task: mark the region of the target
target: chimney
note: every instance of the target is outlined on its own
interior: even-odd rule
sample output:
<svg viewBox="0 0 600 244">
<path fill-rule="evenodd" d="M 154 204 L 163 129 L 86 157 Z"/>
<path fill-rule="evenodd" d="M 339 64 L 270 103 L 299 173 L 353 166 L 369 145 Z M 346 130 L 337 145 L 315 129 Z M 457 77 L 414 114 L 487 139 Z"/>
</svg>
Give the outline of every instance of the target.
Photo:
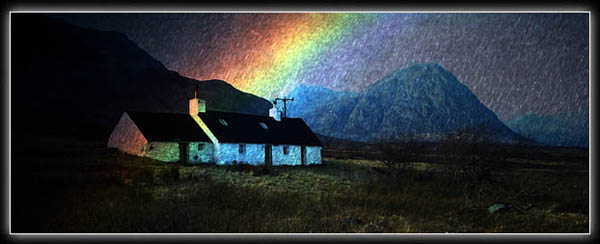
<svg viewBox="0 0 600 244">
<path fill-rule="evenodd" d="M 273 109 L 272 107 L 269 111 L 269 116 L 273 118 L 277 121 L 281 121 L 281 111 L 278 111 L 278 110 L 275 103 L 273 103 Z"/>
<path fill-rule="evenodd" d="M 190 99 L 189 102 L 189 113 L 193 115 L 197 115 L 198 113 L 202 113 L 206 112 L 206 101 L 198 98 L 198 85 L 196 85 L 196 89 L 194 93 L 194 98 Z"/>
</svg>

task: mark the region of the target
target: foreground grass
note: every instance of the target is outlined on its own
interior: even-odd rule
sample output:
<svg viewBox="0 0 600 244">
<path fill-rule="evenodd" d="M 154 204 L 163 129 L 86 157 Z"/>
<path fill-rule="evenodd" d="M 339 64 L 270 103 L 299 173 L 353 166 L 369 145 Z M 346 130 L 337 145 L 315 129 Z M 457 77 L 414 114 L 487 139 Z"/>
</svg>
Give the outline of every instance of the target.
<svg viewBox="0 0 600 244">
<path fill-rule="evenodd" d="M 382 232 L 395 233 L 417 232 L 434 233 L 457 232 L 588 232 L 588 174 L 564 171 L 553 172 L 535 171 L 498 172 L 501 184 L 486 187 L 476 196 L 468 196 L 464 183 L 434 170 L 433 166 L 422 163 L 406 172 L 399 178 L 389 178 L 373 169 L 381 166 L 370 160 L 341 160 L 326 158 L 323 166 L 274 168 L 269 174 L 260 174 L 231 167 L 218 167 L 213 165 L 189 166 L 165 164 L 148 159 L 129 156 L 112 150 L 96 149 L 79 154 L 68 153 L 28 159 L 32 162 L 13 175 L 13 185 L 19 186 L 13 197 L 13 232 L 157 232 L 264 233 L 291 232 L 314 233 Z M 486 209 L 495 202 L 511 202 L 514 207 L 506 212 L 490 215 Z M 47 165 L 59 162 L 69 166 L 60 167 Z"/>
</svg>

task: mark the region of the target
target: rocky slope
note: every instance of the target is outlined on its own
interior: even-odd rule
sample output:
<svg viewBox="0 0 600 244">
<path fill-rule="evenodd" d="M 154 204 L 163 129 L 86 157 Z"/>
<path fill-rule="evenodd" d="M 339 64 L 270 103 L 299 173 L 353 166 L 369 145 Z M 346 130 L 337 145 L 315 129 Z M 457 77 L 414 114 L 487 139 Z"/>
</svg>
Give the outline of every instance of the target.
<svg viewBox="0 0 600 244">
<path fill-rule="evenodd" d="M 447 135 L 461 130 L 480 131 L 485 140 L 497 142 L 514 142 L 520 137 L 504 125 L 495 114 L 483 105 L 474 94 L 453 75 L 438 64 L 415 64 L 391 73 L 358 93 L 338 92 L 320 88 L 301 86 L 292 91 L 288 96 L 295 99 L 289 110 L 290 115 L 304 118 L 314 131 L 322 135 L 359 141 L 393 140 L 398 141 L 411 140 L 437 141 Z"/>
</svg>

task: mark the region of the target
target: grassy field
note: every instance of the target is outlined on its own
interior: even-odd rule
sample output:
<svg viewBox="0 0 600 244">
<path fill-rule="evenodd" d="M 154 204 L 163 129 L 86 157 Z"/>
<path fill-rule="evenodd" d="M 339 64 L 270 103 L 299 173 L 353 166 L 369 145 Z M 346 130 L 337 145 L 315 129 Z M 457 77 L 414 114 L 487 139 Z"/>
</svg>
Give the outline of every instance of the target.
<svg viewBox="0 0 600 244">
<path fill-rule="evenodd" d="M 469 185 L 470 180 L 452 176 L 447 165 L 438 160 L 413 162 L 395 178 L 386 173 L 386 168 L 379 161 L 362 157 L 348 159 L 331 149 L 324 152 L 324 165 L 308 167 L 277 167 L 269 170 L 258 167 L 165 164 L 154 160 L 127 155 L 104 147 L 103 142 L 77 141 L 66 138 L 36 138 L 37 143 L 31 144 L 30 137 L 13 141 L 11 155 L 12 206 L 11 217 L 12 232 L 142 232 L 293 233 L 351 233 L 355 232 L 420 233 L 470 232 L 485 233 L 508 232 L 588 232 L 589 224 L 587 150 L 577 149 L 538 149 L 531 153 L 522 152 L 506 158 L 504 167 L 494 167 L 492 171 L 495 182 L 482 182 L 474 187 Z M 488 207 L 499 202 L 511 203 L 512 208 L 495 214 L 488 213 Z M 423 158 L 444 158 L 444 155 L 423 155 Z"/>
</svg>

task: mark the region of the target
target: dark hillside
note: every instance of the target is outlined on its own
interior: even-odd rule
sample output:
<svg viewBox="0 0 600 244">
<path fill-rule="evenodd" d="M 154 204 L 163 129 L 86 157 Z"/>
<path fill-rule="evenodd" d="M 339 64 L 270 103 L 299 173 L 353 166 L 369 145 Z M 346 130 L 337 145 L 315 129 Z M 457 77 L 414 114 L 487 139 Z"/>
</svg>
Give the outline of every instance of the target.
<svg viewBox="0 0 600 244">
<path fill-rule="evenodd" d="M 253 114 L 267 115 L 271 105 L 267 100 L 240 91 L 223 81 L 218 80 L 198 81 L 181 76 L 177 73 L 169 70 L 121 33 L 80 28 L 46 16 L 35 14 L 18 13 L 11 16 L 11 101 L 13 130 L 20 131 L 78 135 L 106 138 L 122 113 L 129 110 L 178 113 L 186 113 L 188 108 L 188 99 L 192 97 L 195 86 L 199 84 L 200 96 L 207 101 L 207 109 Z"/>
</svg>

